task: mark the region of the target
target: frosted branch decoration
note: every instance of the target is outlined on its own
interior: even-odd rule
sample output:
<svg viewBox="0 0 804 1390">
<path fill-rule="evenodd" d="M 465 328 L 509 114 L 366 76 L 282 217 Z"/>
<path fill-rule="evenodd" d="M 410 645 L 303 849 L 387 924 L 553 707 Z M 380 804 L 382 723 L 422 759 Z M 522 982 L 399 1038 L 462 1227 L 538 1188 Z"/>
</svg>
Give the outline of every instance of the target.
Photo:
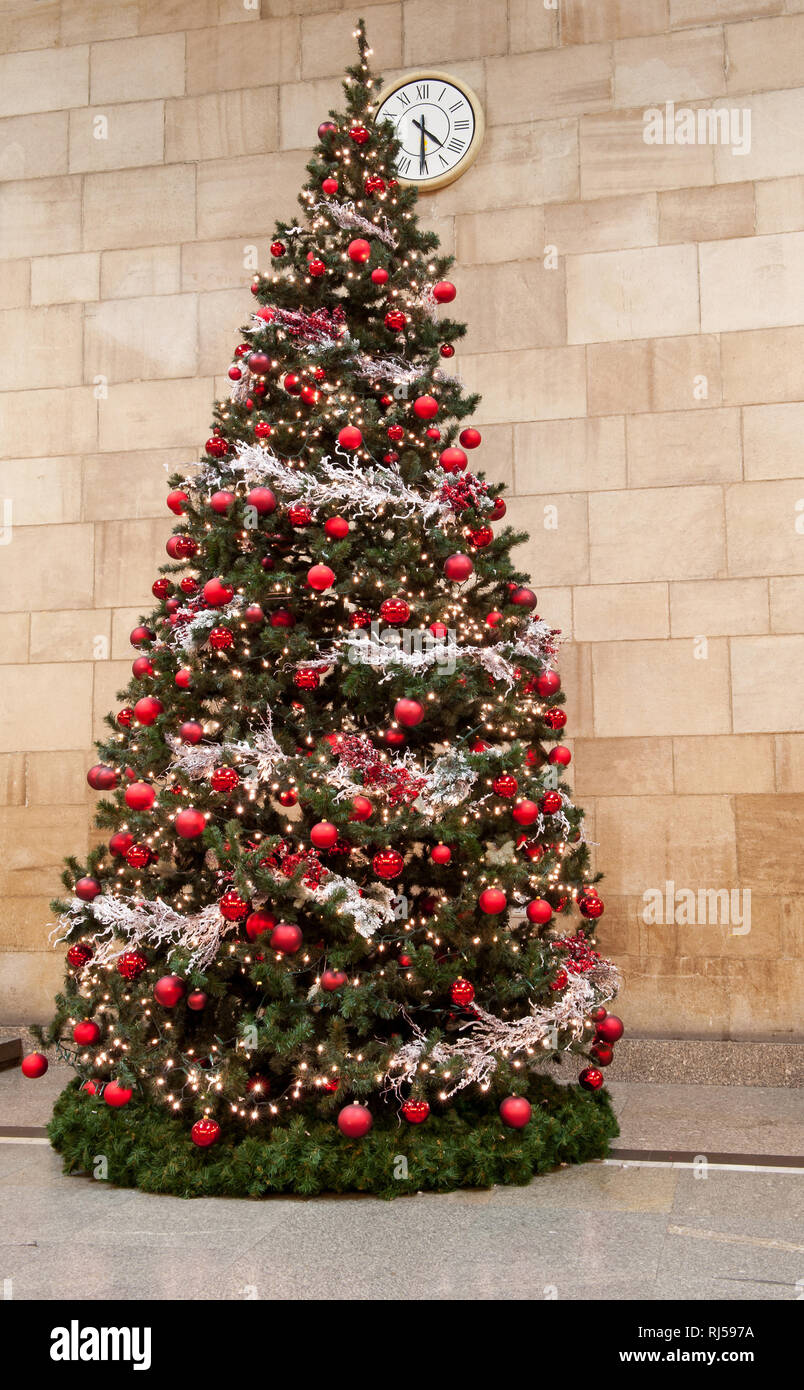
<svg viewBox="0 0 804 1390">
<path fill-rule="evenodd" d="M 89 911 L 100 930 L 91 938 L 93 946 L 93 965 L 112 964 L 123 951 L 138 947 L 148 947 L 159 949 L 181 948 L 189 951 L 189 969 L 206 969 L 216 957 L 223 937 L 237 929 L 235 924 L 229 923 L 222 917 L 217 903 L 207 905 L 196 914 L 184 915 L 174 910 L 159 898 L 152 900 L 119 898 L 108 895 L 99 895 L 90 904 L 74 898 L 68 912 L 61 917 L 50 938 L 55 945 L 67 938 L 79 917 Z"/>
</svg>

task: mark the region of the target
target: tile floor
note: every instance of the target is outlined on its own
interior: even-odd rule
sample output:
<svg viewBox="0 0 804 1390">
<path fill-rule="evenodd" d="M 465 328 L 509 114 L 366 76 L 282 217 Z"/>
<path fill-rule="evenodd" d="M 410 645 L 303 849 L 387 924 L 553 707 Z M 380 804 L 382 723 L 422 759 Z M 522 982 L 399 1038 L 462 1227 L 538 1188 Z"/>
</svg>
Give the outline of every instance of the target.
<svg viewBox="0 0 804 1390">
<path fill-rule="evenodd" d="M 95 1297 L 140 1298 L 420 1300 L 665 1299 L 796 1300 L 804 1289 L 803 1166 L 774 1171 L 755 1161 L 745 1170 L 712 1166 L 704 1178 L 689 1167 L 610 1161 L 542 1176 L 527 1187 L 420 1196 L 388 1203 L 365 1197 L 188 1201 L 104 1187 L 88 1178 L 62 1176 L 59 1158 L 35 1136 L 25 1141 L 10 1135 L 0 1141 L 0 1273 L 7 1296 L 21 1300 Z M 617 1082 L 611 1084 L 623 1131 L 617 1148 L 780 1156 L 804 1153 L 798 1093 L 782 1088 L 693 1087 Z M 0 1072 L 0 1126 L 41 1126 L 66 1074 L 54 1068 L 39 1083 L 26 1082 L 18 1071 Z"/>
</svg>

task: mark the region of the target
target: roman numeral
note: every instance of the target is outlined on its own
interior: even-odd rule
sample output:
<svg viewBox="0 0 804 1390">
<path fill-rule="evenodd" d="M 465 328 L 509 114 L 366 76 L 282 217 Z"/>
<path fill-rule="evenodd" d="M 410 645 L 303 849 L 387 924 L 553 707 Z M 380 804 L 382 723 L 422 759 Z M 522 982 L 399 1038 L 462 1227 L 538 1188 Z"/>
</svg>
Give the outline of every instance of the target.
<svg viewBox="0 0 804 1390">
<path fill-rule="evenodd" d="M 397 168 L 399 173 L 404 176 L 407 172 L 411 164 L 411 158 L 404 156 L 397 158 Z"/>
<path fill-rule="evenodd" d="M 465 141 L 453 137 L 448 143 L 447 148 L 459 154 L 465 147 Z"/>
<path fill-rule="evenodd" d="M 401 91 L 397 94 L 401 102 L 405 105 L 410 105 L 411 98 L 405 91 Z"/>
<path fill-rule="evenodd" d="M 425 100 L 429 98 L 429 83 L 417 84 L 416 89 L 417 98 L 420 100 Z"/>
<path fill-rule="evenodd" d="M 460 109 L 463 103 L 461 98 L 448 108 L 450 112 L 454 112 Z"/>
<path fill-rule="evenodd" d="M 448 162 L 445 158 L 443 154 L 439 152 L 438 157 L 441 163 L 444 168 L 448 168 L 449 166 Z"/>
<path fill-rule="evenodd" d="M 442 100 L 444 96 L 446 91 L 446 87 L 444 87 L 436 100 L 440 103 Z"/>
<path fill-rule="evenodd" d="M 457 132 L 457 130 L 467 130 L 470 128 L 470 124 L 469 120 L 464 119 L 464 120 L 454 122 L 454 128 Z"/>
</svg>

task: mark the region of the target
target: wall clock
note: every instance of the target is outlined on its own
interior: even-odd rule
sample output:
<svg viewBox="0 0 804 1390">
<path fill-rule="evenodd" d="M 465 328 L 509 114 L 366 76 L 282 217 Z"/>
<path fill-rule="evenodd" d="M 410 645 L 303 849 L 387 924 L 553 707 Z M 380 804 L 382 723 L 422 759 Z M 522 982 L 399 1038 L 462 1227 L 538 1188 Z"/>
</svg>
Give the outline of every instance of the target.
<svg viewBox="0 0 804 1390">
<path fill-rule="evenodd" d="M 400 182 L 427 191 L 444 187 L 466 171 L 478 154 L 485 128 L 483 113 L 478 97 L 464 82 L 441 71 L 423 70 L 408 73 L 392 82 L 379 94 L 376 121 L 391 120 L 401 147 L 396 162 Z"/>
</svg>

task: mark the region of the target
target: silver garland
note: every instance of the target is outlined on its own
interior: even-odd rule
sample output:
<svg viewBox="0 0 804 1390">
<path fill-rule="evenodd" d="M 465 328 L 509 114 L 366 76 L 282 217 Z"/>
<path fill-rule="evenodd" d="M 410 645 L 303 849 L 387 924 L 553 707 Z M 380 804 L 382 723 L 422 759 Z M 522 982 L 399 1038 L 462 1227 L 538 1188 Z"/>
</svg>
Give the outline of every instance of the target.
<svg viewBox="0 0 804 1390">
<path fill-rule="evenodd" d="M 142 946 L 168 950 L 179 947 L 190 950 L 188 969 L 208 967 L 217 955 L 223 937 L 237 927 L 223 918 L 217 903 L 208 905 L 195 914 L 185 915 L 175 911 L 159 898 L 152 900 L 122 898 L 101 894 L 90 903 L 75 899 L 49 936 L 55 945 L 67 938 L 74 927 L 77 918 L 89 911 L 100 929 L 92 938 L 94 965 L 111 964 L 125 951 Z"/>
<path fill-rule="evenodd" d="M 376 238 L 392 249 L 396 248 L 398 241 L 391 231 L 386 217 L 382 216 L 380 222 L 371 221 L 358 212 L 353 202 L 338 203 L 330 201 L 321 201 L 312 205 L 311 212 L 326 212 L 341 229 L 351 229 L 363 231 L 365 235 Z"/>
</svg>

